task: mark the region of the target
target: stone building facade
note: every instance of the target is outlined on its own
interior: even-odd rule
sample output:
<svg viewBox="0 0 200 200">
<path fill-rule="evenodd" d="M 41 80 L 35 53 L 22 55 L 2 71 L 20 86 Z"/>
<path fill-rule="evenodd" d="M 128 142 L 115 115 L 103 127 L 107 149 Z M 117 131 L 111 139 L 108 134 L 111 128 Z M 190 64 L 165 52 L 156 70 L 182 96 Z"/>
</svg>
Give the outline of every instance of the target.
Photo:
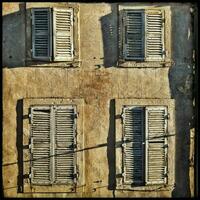
<svg viewBox="0 0 200 200">
<path fill-rule="evenodd" d="M 195 131 L 193 86 L 195 70 L 195 41 L 194 24 L 196 8 L 193 4 L 165 3 L 39 3 L 16 3 L 3 3 L 3 132 L 3 161 L 2 165 L 3 179 L 3 192 L 5 197 L 189 197 L 194 196 L 194 145 Z M 65 125 L 61 124 L 65 110 L 67 116 L 73 111 L 73 120 L 67 123 L 72 123 L 76 130 L 71 130 L 76 141 L 73 145 L 75 164 L 73 170 L 74 175 L 72 183 L 57 184 L 62 170 L 62 165 L 55 153 L 63 145 L 62 141 L 70 136 L 62 138 L 57 130 Z M 47 151 L 38 151 L 48 147 L 39 145 L 34 138 L 38 137 L 36 128 L 50 119 L 47 132 L 50 143 Z M 141 23 L 139 34 L 135 33 L 138 40 L 133 47 L 139 49 L 134 58 L 130 58 L 131 52 L 131 44 L 127 28 L 134 27 Z M 140 127 L 139 133 L 143 135 L 137 150 L 126 142 L 126 135 L 137 130 L 138 122 Z M 64 36 L 60 35 L 62 27 L 71 29 L 65 35 L 69 40 L 70 49 L 62 49 L 63 40 Z M 161 130 L 162 140 L 150 139 L 151 127 Z M 44 162 L 33 160 L 37 150 L 39 154 L 50 155 Z M 136 121 L 135 129 L 130 129 L 131 116 L 135 116 Z M 150 124 L 158 125 L 154 120 L 160 114 L 162 123 L 156 128 Z M 58 20 L 70 20 L 71 26 L 67 28 Z M 158 38 L 151 39 L 157 34 L 151 35 L 150 31 L 155 31 L 155 26 L 160 34 Z M 154 163 L 162 161 L 156 159 L 159 155 L 164 159 L 163 166 Z M 157 177 L 156 170 L 160 173 L 160 166 L 164 169 L 162 177 Z M 38 28 L 46 27 L 42 35 L 37 34 Z M 160 154 L 150 148 L 152 144 L 158 149 L 162 150 Z M 128 24 L 129 17 L 137 20 L 135 24 Z M 128 173 L 134 165 L 134 178 Z M 43 56 L 44 48 L 48 48 L 48 55 Z M 134 155 L 127 155 L 130 147 Z M 41 37 L 46 37 L 44 42 L 41 47 Z M 50 172 L 45 171 L 45 166 L 50 166 Z M 131 163 L 127 160 L 135 158 L 135 162 Z M 161 181 L 154 182 L 155 177 Z M 72 15 L 68 16 L 71 11 Z"/>
</svg>

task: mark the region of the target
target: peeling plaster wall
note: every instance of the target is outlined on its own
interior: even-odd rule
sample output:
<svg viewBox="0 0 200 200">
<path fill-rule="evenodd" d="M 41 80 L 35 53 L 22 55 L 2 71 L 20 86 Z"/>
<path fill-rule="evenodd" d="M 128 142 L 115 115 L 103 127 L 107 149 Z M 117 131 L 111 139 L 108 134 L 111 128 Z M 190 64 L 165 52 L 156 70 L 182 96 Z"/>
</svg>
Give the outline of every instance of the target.
<svg viewBox="0 0 200 200">
<path fill-rule="evenodd" d="M 3 188 L 5 197 L 73 197 L 77 196 L 82 197 L 116 197 L 120 196 L 127 197 L 167 197 L 171 196 L 182 197 L 187 197 L 193 194 L 193 176 L 192 172 L 189 173 L 189 168 L 192 152 L 190 144 L 190 133 L 195 134 L 190 130 L 194 128 L 193 119 L 193 99 L 192 94 L 193 72 L 192 54 L 193 44 L 193 34 L 191 25 L 192 21 L 190 11 L 191 4 L 166 4 L 171 5 L 172 21 L 172 58 L 174 62 L 173 66 L 169 68 L 139 68 L 116 68 L 117 58 L 117 4 L 99 3 L 101 4 L 80 4 L 80 55 L 81 63 L 79 68 L 72 69 L 62 68 L 50 68 L 25 66 L 25 3 L 3 3 L 3 116 Z M 86 184 L 83 189 L 83 193 L 72 194 L 70 193 L 23 194 L 18 192 L 18 177 L 19 167 L 17 163 L 20 156 L 18 153 L 21 135 L 20 123 L 22 123 L 22 116 L 20 100 L 27 97 L 41 98 L 56 97 L 83 98 L 85 102 L 84 109 L 84 126 L 85 148 L 94 147 L 85 151 L 85 176 Z M 110 148 L 113 144 L 112 138 L 113 126 L 110 122 L 111 106 L 111 99 L 117 98 L 175 98 L 176 139 L 176 148 L 174 151 L 176 158 L 176 163 L 175 178 L 176 186 L 173 191 L 164 191 L 160 192 L 156 191 L 150 192 L 121 191 L 109 190 L 110 177 L 108 164 L 115 159 L 109 154 Z M 35 3 L 28 3 L 30 7 Z"/>
</svg>

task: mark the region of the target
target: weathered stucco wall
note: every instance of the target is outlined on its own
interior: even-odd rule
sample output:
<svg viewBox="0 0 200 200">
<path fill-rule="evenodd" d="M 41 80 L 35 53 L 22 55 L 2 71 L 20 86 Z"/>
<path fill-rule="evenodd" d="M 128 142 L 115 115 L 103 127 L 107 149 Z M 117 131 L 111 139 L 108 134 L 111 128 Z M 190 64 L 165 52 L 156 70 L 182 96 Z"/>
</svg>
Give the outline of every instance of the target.
<svg viewBox="0 0 200 200">
<path fill-rule="evenodd" d="M 128 197 L 159 197 L 174 196 L 181 197 L 190 196 L 193 192 L 190 186 L 193 180 L 193 176 L 189 177 L 190 153 L 190 133 L 194 134 L 193 130 L 194 126 L 193 121 L 193 101 L 192 92 L 193 70 L 192 52 L 193 46 L 193 34 L 191 25 L 192 21 L 190 10 L 191 4 L 166 4 L 171 6 L 172 20 L 172 57 L 174 64 L 169 68 L 116 68 L 117 58 L 117 4 L 108 4 L 104 3 L 96 4 L 80 4 L 80 33 L 80 57 L 81 63 L 79 68 L 50 68 L 25 66 L 25 4 L 21 3 L 3 3 L 3 10 L 3 122 L 3 188 L 5 197 L 66 197 L 70 196 L 97 197 L 116 197 L 121 196 Z M 84 122 L 85 154 L 85 162 L 87 165 L 85 169 L 85 185 L 81 191 L 75 194 L 69 193 L 20 193 L 18 186 L 20 181 L 18 176 L 20 171 L 19 160 L 22 159 L 19 154 L 22 135 L 23 134 L 22 125 L 22 113 L 23 107 L 22 98 L 38 98 L 62 97 L 65 98 L 80 98 L 84 99 Z M 173 191 L 146 191 L 142 192 L 124 191 L 118 191 L 112 190 L 114 183 L 112 179 L 110 163 L 114 161 L 113 153 L 114 141 L 114 127 L 111 120 L 112 108 L 112 99 L 119 98 L 150 98 L 163 99 L 171 98 L 175 99 L 175 107 L 176 149 L 174 149 L 176 159 L 175 168 L 175 187 Z M 36 3 L 29 3 L 30 6 Z"/>
</svg>

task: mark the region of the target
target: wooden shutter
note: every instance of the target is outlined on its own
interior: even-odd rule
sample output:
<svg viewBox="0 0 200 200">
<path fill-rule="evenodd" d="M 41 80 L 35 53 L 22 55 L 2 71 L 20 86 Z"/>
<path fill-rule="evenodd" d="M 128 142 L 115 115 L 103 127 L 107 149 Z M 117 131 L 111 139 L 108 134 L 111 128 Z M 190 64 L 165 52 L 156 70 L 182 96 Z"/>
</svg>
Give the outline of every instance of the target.
<svg viewBox="0 0 200 200">
<path fill-rule="evenodd" d="M 123 149 L 123 169 L 124 181 L 125 183 L 136 184 L 140 184 L 144 183 L 144 149 L 143 145 L 144 139 L 144 108 L 140 107 L 125 107 L 123 110 L 123 142 L 124 140 Z"/>
<path fill-rule="evenodd" d="M 123 40 L 123 52 L 125 60 L 143 60 L 144 58 L 144 12 L 140 10 L 126 10 L 124 11 L 123 24 L 124 25 L 123 28 L 124 28 L 123 35 L 124 35 Z"/>
<path fill-rule="evenodd" d="M 54 61 L 72 61 L 73 59 L 73 53 L 74 49 L 73 40 L 73 9 L 54 8 L 53 11 L 53 15 L 54 27 L 53 31 L 54 37 Z"/>
<path fill-rule="evenodd" d="M 46 107 L 42 106 L 44 107 L 32 107 L 31 110 L 31 182 L 34 184 L 39 184 L 43 185 L 45 184 L 49 184 L 52 182 L 50 164 L 50 107 Z"/>
<path fill-rule="evenodd" d="M 153 184 L 166 183 L 167 179 L 166 180 L 167 166 L 167 140 L 166 136 L 167 126 L 167 108 L 165 107 L 146 107 L 146 183 L 149 184 Z"/>
<path fill-rule="evenodd" d="M 69 106 L 57 106 L 55 112 L 55 165 L 55 182 L 58 183 L 73 183 L 75 180 L 76 167 L 75 156 L 75 150 L 76 138 L 75 140 L 76 134 L 76 128 L 75 107 Z"/>
<path fill-rule="evenodd" d="M 145 54 L 146 60 L 162 60 L 164 57 L 164 28 L 163 24 L 164 18 L 164 12 L 159 10 L 147 10 L 145 14 L 145 27 L 146 31 L 145 40 Z"/>
<path fill-rule="evenodd" d="M 74 183 L 76 180 L 76 159 L 75 155 L 76 145 L 76 108 L 73 106 L 59 106 L 54 105 L 50 106 L 35 106 L 31 108 L 31 183 L 39 185 L 59 184 Z"/>
<path fill-rule="evenodd" d="M 51 60 L 51 10 L 48 8 L 44 8 L 38 9 L 32 9 L 32 55 L 34 59 L 47 61 Z"/>
</svg>

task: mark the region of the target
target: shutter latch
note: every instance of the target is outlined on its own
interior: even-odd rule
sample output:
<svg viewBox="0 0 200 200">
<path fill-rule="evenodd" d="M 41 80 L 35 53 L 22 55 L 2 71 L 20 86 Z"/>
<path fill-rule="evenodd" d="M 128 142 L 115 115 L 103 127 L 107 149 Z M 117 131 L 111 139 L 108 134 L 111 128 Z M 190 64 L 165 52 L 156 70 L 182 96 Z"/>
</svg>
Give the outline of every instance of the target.
<svg viewBox="0 0 200 200">
<path fill-rule="evenodd" d="M 166 119 L 170 119 L 170 114 L 169 113 L 165 115 L 164 118 Z"/>
<path fill-rule="evenodd" d="M 79 113 L 74 113 L 74 118 L 78 118 Z"/>
</svg>

